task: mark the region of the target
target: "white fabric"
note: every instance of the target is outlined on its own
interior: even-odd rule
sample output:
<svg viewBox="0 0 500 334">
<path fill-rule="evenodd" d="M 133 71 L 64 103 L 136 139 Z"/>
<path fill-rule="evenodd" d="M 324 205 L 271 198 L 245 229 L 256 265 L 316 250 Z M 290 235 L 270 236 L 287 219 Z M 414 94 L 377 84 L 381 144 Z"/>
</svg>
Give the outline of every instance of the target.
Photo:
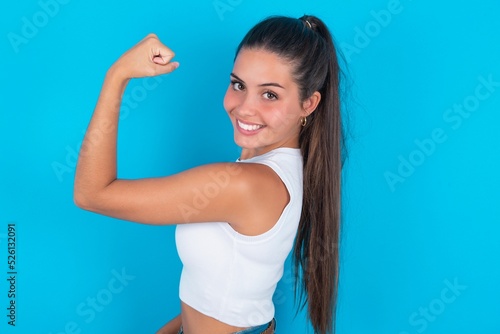
<svg viewBox="0 0 500 334">
<path fill-rule="evenodd" d="M 237 162 L 265 164 L 274 170 L 284 183 L 290 195 L 290 200 L 275 225 L 269 231 L 257 236 L 248 236 L 238 233 L 228 224 L 223 222 L 211 223 L 179 224 L 176 228 L 176 244 L 183 266 L 180 282 L 180 300 L 202 313 L 230 325 L 240 327 L 249 327 L 263 324 L 272 320 L 275 312 L 272 297 L 278 282 L 283 274 L 284 262 L 291 250 L 298 226 L 302 207 L 303 186 L 302 181 L 302 157 L 299 149 L 287 148 L 278 148 L 265 154 Z"/>
</svg>

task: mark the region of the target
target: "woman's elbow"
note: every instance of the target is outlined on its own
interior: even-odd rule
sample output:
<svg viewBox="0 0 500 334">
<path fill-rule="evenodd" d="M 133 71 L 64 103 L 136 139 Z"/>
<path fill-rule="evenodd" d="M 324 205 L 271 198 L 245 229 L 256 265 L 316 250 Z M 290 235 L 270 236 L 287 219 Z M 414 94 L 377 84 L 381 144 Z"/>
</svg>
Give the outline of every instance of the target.
<svg viewBox="0 0 500 334">
<path fill-rule="evenodd" d="M 75 205 L 80 208 L 88 211 L 92 211 L 92 196 L 86 193 L 75 187 L 73 194 L 73 200 Z"/>
<path fill-rule="evenodd" d="M 87 206 L 85 196 L 80 193 L 75 191 L 73 195 L 73 200 L 75 205 L 80 208 L 82 209 L 86 209 Z"/>
</svg>

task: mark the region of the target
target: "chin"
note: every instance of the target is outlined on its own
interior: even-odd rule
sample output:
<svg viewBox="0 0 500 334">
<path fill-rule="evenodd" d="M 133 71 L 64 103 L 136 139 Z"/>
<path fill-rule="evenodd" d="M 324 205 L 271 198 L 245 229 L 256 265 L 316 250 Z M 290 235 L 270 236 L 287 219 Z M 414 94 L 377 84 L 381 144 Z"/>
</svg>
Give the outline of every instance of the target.
<svg viewBox="0 0 500 334">
<path fill-rule="evenodd" d="M 257 149 L 262 147 L 266 145 L 264 145 L 256 140 L 255 139 L 243 138 L 236 136 L 235 135 L 234 140 L 235 144 L 241 148 L 244 149 Z"/>
<path fill-rule="evenodd" d="M 235 137 L 234 140 L 235 144 L 240 147 L 243 148 L 253 148 L 257 145 L 254 145 L 247 140 L 243 140 L 240 138 Z"/>
</svg>

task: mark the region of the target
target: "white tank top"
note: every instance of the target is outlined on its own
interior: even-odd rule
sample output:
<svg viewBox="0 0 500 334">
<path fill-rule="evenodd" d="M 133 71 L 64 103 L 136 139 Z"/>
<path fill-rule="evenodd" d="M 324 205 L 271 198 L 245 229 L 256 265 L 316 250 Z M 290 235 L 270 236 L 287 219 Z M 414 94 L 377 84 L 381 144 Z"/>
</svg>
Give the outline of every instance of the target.
<svg viewBox="0 0 500 334">
<path fill-rule="evenodd" d="M 183 264 L 179 292 L 181 300 L 201 313 L 230 325 L 240 327 L 248 327 L 260 325 L 271 321 L 275 312 L 272 298 L 278 282 L 283 275 L 284 263 L 293 246 L 301 214 L 303 190 L 302 177 L 303 169 L 300 149 L 288 148 L 278 148 L 262 155 L 237 162 L 265 164 L 274 170 L 284 183 L 290 196 L 290 200 L 275 225 L 265 233 L 255 236 L 246 236 L 235 231 L 229 224 L 225 222 L 181 224 L 176 227 L 176 242 L 178 253 Z"/>
</svg>

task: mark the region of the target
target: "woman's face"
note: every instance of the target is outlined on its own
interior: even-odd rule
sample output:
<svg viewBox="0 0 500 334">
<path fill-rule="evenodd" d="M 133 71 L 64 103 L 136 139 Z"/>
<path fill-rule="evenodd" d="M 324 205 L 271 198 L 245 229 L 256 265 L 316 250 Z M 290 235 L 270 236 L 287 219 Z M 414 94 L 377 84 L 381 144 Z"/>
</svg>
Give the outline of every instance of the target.
<svg viewBox="0 0 500 334">
<path fill-rule="evenodd" d="M 224 107 L 230 117 L 234 130 L 234 139 L 237 145 L 243 148 L 241 159 L 245 159 L 265 153 L 277 147 L 289 147 L 296 148 L 300 146 L 298 141 L 300 126 L 300 119 L 310 113 L 300 100 L 299 88 L 292 78 L 292 67 L 277 55 L 261 49 L 241 49 L 235 61 L 230 83 L 224 99 Z"/>
</svg>

